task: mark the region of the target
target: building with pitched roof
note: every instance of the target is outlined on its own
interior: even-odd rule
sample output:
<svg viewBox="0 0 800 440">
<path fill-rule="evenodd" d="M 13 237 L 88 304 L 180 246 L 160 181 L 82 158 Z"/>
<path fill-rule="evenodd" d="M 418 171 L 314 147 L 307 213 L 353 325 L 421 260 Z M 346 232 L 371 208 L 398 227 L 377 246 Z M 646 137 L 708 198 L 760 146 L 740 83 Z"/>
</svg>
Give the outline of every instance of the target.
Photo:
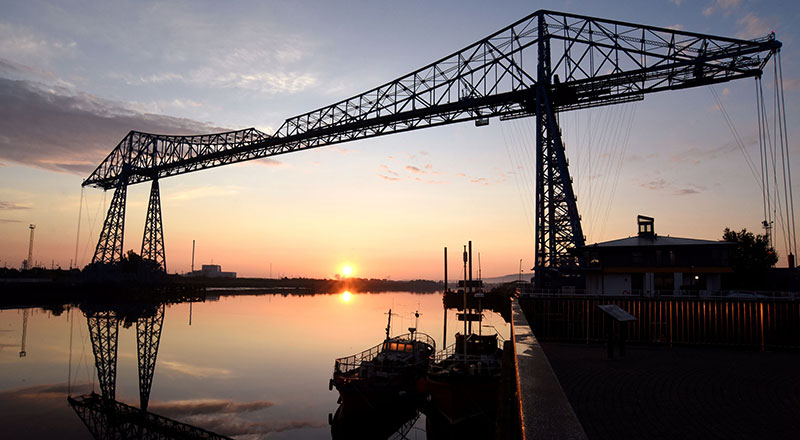
<svg viewBox="0 0 800 440">
<path fill-rule="evenodd" d="M 708 295 L 720 291 L 723 274 L 734 272 L 729 261 L 736 244 L 730 242 L 663 236 L 655 234 L 653 217 L 637 215 L 638 232 L 636 236 L 587 245 L 575 250 L 583 262 L 587 293 L 611 295 L 668 295 L 691 294 Z"/>
</svg>

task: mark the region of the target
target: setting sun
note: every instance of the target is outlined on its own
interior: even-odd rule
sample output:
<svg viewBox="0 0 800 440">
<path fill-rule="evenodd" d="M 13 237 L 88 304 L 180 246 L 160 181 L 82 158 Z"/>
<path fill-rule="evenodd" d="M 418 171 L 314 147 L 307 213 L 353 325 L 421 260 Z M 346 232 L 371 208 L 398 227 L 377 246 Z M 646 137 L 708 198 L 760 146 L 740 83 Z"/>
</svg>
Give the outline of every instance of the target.
<svg viewBox="0 0 800 440">
<path fill-rule="evenodd" d="M 351 265 L 347 264 L 345 264 L 341 269 L 343 276 L 348 277 L 350 277 L 353 273 L 353 268 Z"/>
</svg>

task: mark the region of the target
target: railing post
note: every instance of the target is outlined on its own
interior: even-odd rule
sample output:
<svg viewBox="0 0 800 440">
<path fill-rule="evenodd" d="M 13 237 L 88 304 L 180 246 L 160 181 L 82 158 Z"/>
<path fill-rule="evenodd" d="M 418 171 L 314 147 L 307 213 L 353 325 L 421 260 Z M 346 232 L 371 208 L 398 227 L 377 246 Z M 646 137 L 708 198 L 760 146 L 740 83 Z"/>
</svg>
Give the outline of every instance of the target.
<svg viewBox="0 0 800 440">
<path fill-rule="evenodd" d="M 764 352 L 765 350 L 765 337 L 764 332 L 763 311 L 763 302 L 759 302 L 759 318 L 760 324 L 761 346 L 761 351 Z"/>
</svg>

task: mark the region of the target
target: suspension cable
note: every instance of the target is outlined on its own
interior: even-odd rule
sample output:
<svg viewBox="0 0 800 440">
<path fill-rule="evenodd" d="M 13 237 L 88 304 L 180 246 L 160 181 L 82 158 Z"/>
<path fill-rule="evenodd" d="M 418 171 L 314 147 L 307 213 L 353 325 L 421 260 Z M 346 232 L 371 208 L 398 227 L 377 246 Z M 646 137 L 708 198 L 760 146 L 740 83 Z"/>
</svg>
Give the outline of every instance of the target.
<svg viewBox="0 0 800 440">
<path fill-rule="evenodd" d="M 80 231 L 82 216 L 83 201 L 84 197 L 85 187 L 81 186 L 81 192 L 79 204 L 79 211 L 77 228 L 75 248 L 74 260 L 75 267 L 80 268 L 78 261 L 78 251 L 79 245 Z M 72 269 L 72 266 L 69 267 Z"/>
<path fill-rule="evenodd" d="M 709 89 L 714 98 L 727 125 L 733 136 L 735 143 L 741 152 L 750 171 L 756 181 L 756 183 L 760 185 L 758 174 L 755 170 L 755 166 L 752 160 L 746 150 L 740 136 L 733 123 L 731 118 L 718 94 L 712 85 Z"/>
<path fill-rule="evenodd" d="M 785 160 L 786 171 L 788 180 L 788 204 L 787 208 L 790 212 L 790 228 L 792 248 L 793 255 L 797 256 L 796 231 L 796 227 L 794 209 L 792 184 L 789 153 L 790 153 L 788 138 L 788 126 L 786 121 L 785 100 L 782 70 L 782 61 L 781 52 L 777 51 L 777 62 L 779 74 L 779 86 L 780 102 L 782 118 L 782 129 L 784 134 L 785 150 L 786 159 Z"/>
<path fill-rule="evenodd" d="M 765 149 L 763 135 L 762 110 L 761 105 L 761 100 L 762 86 L 760 77 L 755 77 L 756 91 L 757 117 L 760 164 L 761 183 L 763 214 L 763 224 L 765 228 L 765 232 L 768 236 L 767 239 L 770 240 L 767 227 L 769 226 L 768 213 L 768 204 L 767 183 L 768 179 L 766 178 Z"/>
<path fill-rule="evenodd" d="M 784 194 L 788 194 L 786 186 L 785 163 L 783 149 L 784 145 L 783 138 L 783 132 L 780 126 L 781 122 L 779 98 L 777 63 L 773 62 L 773 82 L 775 90 L 773 112 L 773 125 L 774 129 L 773 134 L 774 139 L 773 148 L 773 175 L 775 191 L 775 196 L 778 215 L 778 222 L 781 227 L 782 236 L 787 253 L 791 252 L 790 248 L 786 222 L 784 220 L 784 207 L 781 202 L 780 191 L 778 184 L 778 174 L 776 168 L 778 164 L 778 155 L 780 151 L 781 167 L 783 176 L 784 190 Z M 783 202 L 787 205 L 788 201 L 785 196 Z M 786 216 L 788 219 L 788 205 Z"/>
<path fill-rule="evenodd" d="M 763 81 L 759 80 L 759 91 L 762 131 L 762 136 L 764 160 L 764 168 L 763 172 L 765 185 L 765 190 L 767 205 L 767 215 L 765 219 L 765 232 L 768 236 L 769 246 L 774 247 L 773 235 L 771 231 L 774 220 L 774 212 L 772 195 L 770 191 L 770 178 L 769 166 L 771 147 L 770 129 L 767 115 L 767 111 L 764 99 L 763 86 Z"/>
</svg>

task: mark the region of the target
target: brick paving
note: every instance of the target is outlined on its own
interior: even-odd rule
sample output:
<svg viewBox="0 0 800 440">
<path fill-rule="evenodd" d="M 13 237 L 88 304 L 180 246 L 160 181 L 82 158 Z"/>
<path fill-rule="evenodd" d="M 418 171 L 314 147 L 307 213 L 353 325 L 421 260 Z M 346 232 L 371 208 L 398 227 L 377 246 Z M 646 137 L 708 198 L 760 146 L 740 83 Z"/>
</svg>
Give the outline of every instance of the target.
<svg viewBox="0 0 800 440">
<path fill-rule="evenodd" d="M 541 344 L 568 398 L 590 439 L 640 438 L 645 439 L 724 439 L 753 438 L 800 439 L 800 352 L 762 352 L 720 348 L 696 347 L 626 347 L 626 357 L 607 359 L 605 345 L 572 344 L 551 342 Z"/>
</svg>

